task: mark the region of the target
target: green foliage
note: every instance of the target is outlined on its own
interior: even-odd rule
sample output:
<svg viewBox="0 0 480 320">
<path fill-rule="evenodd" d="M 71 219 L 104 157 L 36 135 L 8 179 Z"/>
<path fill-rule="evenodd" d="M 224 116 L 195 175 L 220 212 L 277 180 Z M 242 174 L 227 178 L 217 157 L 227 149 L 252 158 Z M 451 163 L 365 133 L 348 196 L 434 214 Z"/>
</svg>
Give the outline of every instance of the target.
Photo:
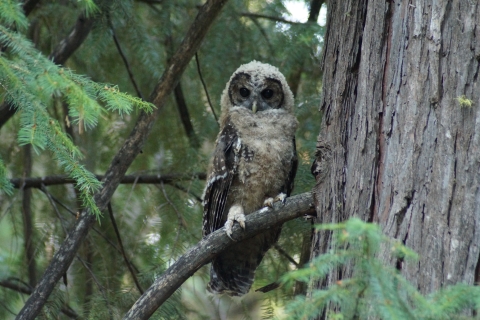
<svg viewBox="0 0 480 320">
<path fill-rule="evenodd" d="M 148 97 L 197 14 L 199 2 L 195 0 L 139 1 L 41 1 L 26 19 L 20 1 L 0 0 L 0 102 L 12 104 L 17 113 L 0 129 L 0 190 L 0 242 L 1 280 L 14 277 L 28 284 L 29 280 L 24 243 L 27 239 L 24 229 L 22 198 L 23 190 L 14 189 L 7 178 L 20 178 L 25 174 L 23 145 L 32 145 L 32 178 L 65 174 L 75 180 L 75 186 L 65 184 L 32 190 L 33 238 L 37 281 L 65 238 L 65 230 L 70 230 L 76 222 L 76 213 L 85 207 L 96 211 L 93 195 L 102 187 L 93 174 L 103 174 L 134 126 L 139 110 L 150 111 L 153 106 L 137 98 L 132 77 L 144 97 Z M 211 112 L 195 61 L 191 60 L 180 81 L 193 128 L 200 144 L 198 148 L 192 147 L 181 120 L 175 98 L 168 100 L 141 153 L 128 170 L 131 175 L 186 174 L 186 178 L 160 184 L 119 185 L 111 202 L 125 252 L 144 291 L 174 261 L 201 238 L 202 207 L 199 201 L 205 184 L 196 174 L 206 171 L 218 130 L 218 125 Z M 314 183 L 310 170 L 320 119 L 318 113 L 320 74 L 318 62 L 324 29 L 315 24 L 292 25 L 269 19 L 251 17 L 248 12 L 282 18 L 287 12 L 282 1 L 229 0 L 210 29 L 198 53 L 203 78 L 216 113 L 220 114 L 220 96 L 232 72 L 241 65 L 254 59 L 276 65 L 286 77 L 296 96 L 296 114 L 301 124 L 297 132 L 297 146 L 300 162 L 294 194 L 310 190 Z M 66 304 L 84 319 L 120 318 L 140 295 L 120 251 L 116 233 L 107 214 L 97 213 L 99 221 L 80 248 L 77 258 L 66 273 L 66 282 L 58 285 L 42 315 L 43 318 L 67 318 L 60 310 Z M 194 285 L 187 283 L 155 313 L 154 318 L 167 319 L 225 317 L 233 309 L 240 319 L 280 315 L 285 300 L 291 298 L 291 292 L 280 288 L 266 294 L 250 293 L 241 304 L 226 297 L 216 300 L 205 297 L 205 284 L 208 279 L 208 266 L 196 273 Z M 94 17 L 93 27 L 83 43 L 62 66 L 56 65 L 48 58 L 61 41 L 67 36 L 79 17 Z M 287 271 L 295 267 L 283 255 L 272 248 L 264 259 L 257 274 L 253 290 L 276 281 Z M 304 231 L 308 231 L 310 225 L 300 220 L 284 225 L 279 246 L 298 261 Z M 0 286 L 0 318 L 9 318 L 23 306 L 25 295 Z M 113 41 L 112 34 L 116 35 L 123 57 Z M 123 58 L 127 60 L 133 77 L 127 71 Z"/>
<path fill-rule="evenodd" d="M 415 253 L 398 242 L 382 235 L 377 225 L 363 222 L 355 217 L 343 223 L 320 225 L 317 229 L 333 231 L 335 248 L 311 261 L 305 268 L 290 272 L 283 277 L 282 281 L 290 286 L 296 281 L 308 282 L 312 278 L 322 282 L 331 272 L 351 270 L 352 277 L 343 279 L 321 290 L 314 289 L 309 297 L 299 295 L 285 307 L 290 319 L 309 319 L 316 316 L 327 310 L 327 319 L 368 319 L 372 318 L 389 319 L 449 319 L 458 318 L 461 313 L 472 309 L 477 311 L 480 307 L 480 287 L 461 284 L 446 287 L 435 293 L 424 296 L 400 274 L 398 270 L 384 263 L 378 257 L 381 253 L 383 260 L 388 253 L 387 261 L 401 261 L 405 263 L 414 263 L 418 258 Z"/>
<path fill-rule="evenodd" d="M 28 21 L 23 12 L 22 7 L 22 3 L 14 0 L 4 0 L 0 2 L 0 22 L 4 25 L 10 26 L 14 25 L 17 28 L 23 30 L 28 26 Z"/>
<path fill-rule="evenodd" d="M 94 194 L 102 185 L 78 160 L 83 155 L 67 135 L 63 131 L 58 121 L 49 115 L 47 108 L 55 98 L 63 99 L 69 107 L 69 116 L 73 119 L 73 123 L 81 125 L 88 129 L 95 127 L 103 110 L 117 111 L 121 114 L 130 113 L 135 106 L 150 112 L 153 106 L 127 94 L 121 93 L 117 88 L 93 82 L 85 77 L 77 75 L 69 70 L 57 66 L 34 49 L 33 45 L 20 34 L 0 25 L 0 44 L 9 50 L 7 55 L 0 57 L 0 82 L 5 91 L 4 100 L 14 106 L 21 115 L 20 129 L 18 135 L 19 145 L 31 144 L 37 153 L 45 149 L 52 151 L 54 157 L 69 176 L 75 179 L 84 207 L 90 208 L 97 217 L 101 214 L 92 198 Z M 7 192 L 9 186 L 2 183 L 7 189 L 1 188 Z M 97 100 L 105 103 L 104 108 Z M 4 174 L 0 179 L 5 179 Z"/>
</svg>

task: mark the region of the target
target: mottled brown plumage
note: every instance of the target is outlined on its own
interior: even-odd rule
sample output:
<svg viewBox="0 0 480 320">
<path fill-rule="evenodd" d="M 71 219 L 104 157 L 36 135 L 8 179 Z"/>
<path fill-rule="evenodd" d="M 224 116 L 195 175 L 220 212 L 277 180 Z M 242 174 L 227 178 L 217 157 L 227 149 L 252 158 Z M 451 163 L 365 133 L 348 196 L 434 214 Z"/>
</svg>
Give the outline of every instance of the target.
<svg viewBox="0 0 480 320">
<path fill-rule="evenodd" d="M 207 180 L 204 199 L 203 233 L 206 235 L 226 225 L 227 234 L 231 234 L 231 227 L 235 221 L 244 227 L 244 216 L 261 208 L 282 194 L 289 196 L 292 190 L 297 164 L 294 136 L 298 123 L 293 113 L 293 96 L 283 75 L 274 67 L 254 61 L 239 67 L 231 77 L 221 98 L 222 111 L 221 126 Z M 211 277 L 208 290 L 214 293 L 225 293 L 235 296 L 243 295 L 248 292 L 253 282 L 255 271 L 267 251 L 279 238 L 281 226 L 244 241 L 236 243 L 225 252 L 217 256 L 212 262 Z"/>
</svg>

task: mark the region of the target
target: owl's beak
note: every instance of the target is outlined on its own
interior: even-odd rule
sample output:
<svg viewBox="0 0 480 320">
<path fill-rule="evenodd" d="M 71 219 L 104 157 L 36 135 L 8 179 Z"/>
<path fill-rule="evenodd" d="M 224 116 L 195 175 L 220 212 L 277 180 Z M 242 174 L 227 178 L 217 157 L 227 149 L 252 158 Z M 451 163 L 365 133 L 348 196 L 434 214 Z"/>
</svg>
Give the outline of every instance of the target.
<svg viewBox="0 0 480 320">
<path fill-rule="evenodd" d="M 254 101 L 252 108 L 252 112 L 255 113 L 256 113 L 258 108 L 257 105 L 257 101 Z"/>
</svg>

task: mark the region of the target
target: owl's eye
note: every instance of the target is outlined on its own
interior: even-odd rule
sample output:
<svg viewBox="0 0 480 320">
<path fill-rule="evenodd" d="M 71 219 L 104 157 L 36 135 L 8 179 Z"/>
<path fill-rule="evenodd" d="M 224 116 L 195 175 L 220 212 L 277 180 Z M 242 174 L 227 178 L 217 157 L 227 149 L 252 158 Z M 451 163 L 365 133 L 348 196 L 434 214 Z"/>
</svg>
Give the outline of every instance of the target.
<svg viewBox="0 0 480 320">
<path fill-rule="evenodd" d="M 272 98 L 273 94 L 274 94 L 273 90 L 269 89 L 266 89 L 262 91 L 261 94 L 263 98 L 268 99 Z"/>
<path fill-rule="evenodd" d="M 239 91 L 241 96 L 245 98 L 249 96 L 250 94 L 250 90 L 247 90 L 249 89 L 242 87 L 244 88 L 239 89 L 241 90 Z"/>
</svg>

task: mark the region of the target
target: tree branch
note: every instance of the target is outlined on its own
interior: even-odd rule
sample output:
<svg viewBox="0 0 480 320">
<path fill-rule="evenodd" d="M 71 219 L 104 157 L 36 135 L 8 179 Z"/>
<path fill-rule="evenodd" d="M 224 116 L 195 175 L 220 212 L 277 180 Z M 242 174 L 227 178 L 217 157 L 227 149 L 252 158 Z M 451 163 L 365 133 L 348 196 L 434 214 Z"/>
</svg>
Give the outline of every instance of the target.
<svg viewBox="0 0 480 320">
<path fill-rule="evenodd" d="M 242 16 L 252 18 L 261 18 L 270 20 L 283 23 L 294 25 L 301 25 L 305 23 L 293 21 L 278 17 L 261 14 L 256 13 L 244 12 L 243 12 L 239 14 Z"/>
<path fill-rule="evenodd" d="M 195 54 L 195 57 L 197 68 L 198 73 L 205 92 L 207 99 L 208 102 L 213 115 L 217 123 L 219 123 L 219 120 L 214 109 L 205 83 L 202 74 L 197 51 Z"/>
<path fill-rule="evenodd" d="M 67 37 L 64 38 L 56 47 L 49 57 L 55 64 L 64 64 L 65 62 L 73 53 L 81 45 L 88 35 L 93 25 L 95 19 L 92 17 L 87 18 L 83 12 L 77 20 L 74 27 Z M 16 110 L 10 103 L 3 103 L 0 108 L 0 128 L 15 114 Z"/>
<path fill-rule="evenodd" d="M 224 227 L 210 234 L 191 248 L 166 270 L 164 274 L 156 280 L 150 288 L 141 296 L 124 317 L 124 319 L 148 319 L 155 311 L 160 306 L 175 292 L 177 288 L 200 268 L 221 252 L 234 243 L 251 237 L 275 226 L 298 217 L 314 213 L 314 207 L 312 193 L 308 192 L 287 199 L 285 205 L 278 202 L 274 205 L 274 209 L 262 209 L 251 214 L 246 217 L 246 227 L 244 231 L 238 224 L 234 225 L 232 236 L 233 240 L 228 237 Z"/>
<path fill-rule="evenodd" d="M 120 182 L 122 184 L 156 184 L 165 183 L 169 184 L 175 181 L 188 180 L 194 177 L 202 180 L 206 180 L 206 174 L 202 172 L 197 172 L 190 174 L 168 174 L 146 175 L 132 175 L 124 176 Z M 41 189 L 42 185 L 46 186 L 66 184 L 74 184 L 75 180 L 67 176 L 60 175 L 50 176 L 34 178 L 14 178 L 10 180 L 14 187 L 15 188 L 37 188 Z M 101 181 L 106 177 L 103 175 L 96 175 L 96 178 Z"/>
<path fill-rule="evenodd" d="M 21 293 L 30 295 L 32 293 L 32 289 L 25 284 L 16 283 L 19 281 L 11 281 L 15 279 L 2 279 L 4 280 L 0 280 L 0 286 L 16 291 Z M 60 311 L 70 318 L 77 319 L 79 318 L 78 314 L 69 306 L 66 303 L 65 305 L 61 307 Z"/>
<path fill-rule="evenodd" d="M 144 100 L 144 98 L 139 88 L 135 79 L 129 63 L 121 47 L 117 37 L 115 31 L 114 27 L 109 15 L 107 15 L 107 18 L 114 42 L 118 52 L 121 57 L 123 61 L 131 82 L 136 92 L 138 97 Z"/>
<path fill-rule="evenodd" d="M 180 116 L 180 118 L 190 143 L 191 147 L 197 149 L 201 146 L 198 138 L 195 132 L 193 127 L 183 91 L 180 81 L 174 90 L 174 94 Z"/>
<path fill-rule="evenodd" d="M 308 22 L 316 22 L 318 19 L 320 10 L 325 0 L 311 0 L 309 13 Z"/>
<path fill-rule="evenodd" d="M 36 264 L 34 244 L 34 234 L 35 232 L 32 212 L 31 207 L 32 190 L 27 188 L 23 188 L 22 210 L 24 237 L 24 245 L 27 267 L 29 278 L 29 286 L 34 287 L 37 281 L 36 270 Z M 32 162 L 31 145 L 26 145 L 23 147 L 24 153 L 24 179 L 31 176 L 32 168 Z"/>
<path fill-rule="evenodd" d="M 141 113 L 134 128 L 124 144 L 113 159 L 111 164 L 105 175 L 103 187 L 94 197 L 97 207 L 103 212 L 132 162 L 141 151 L 145 142 L 169 95 L 177 84 L 188 63 L 198 49 L 210 26 L 227 0 L 208 0 L 202 7 L 187 33 L 182 43 L 174 56 L 168 64 L 162 77 L 150 97 L 150 101 L 157 107 L 151 114 Z M 37 316 L 46 302 L 57 282 L 66 271 L 74 258 L 80 245 L 88 233 L 89 229 L 95 222 L 95 216 L 85 209 L 81 214 L 76 224 L 54 256 L 37 286 L 18 315 L 18 319 L 32 319 Z"/>
<path fill-rule="evenodd" d="M 110 202 L 108 205 L 108 210 L 109 214 L 117 239 L 121 252 L 128 269 L 130 272 L 136 286 L 140 293 L 141 294 L 145 293 L 139 282 L 126 254 L 120 234 L 120 233 L 117 226 L 115 218 L 113 214 L 113 210 Z"/>
</svg>

